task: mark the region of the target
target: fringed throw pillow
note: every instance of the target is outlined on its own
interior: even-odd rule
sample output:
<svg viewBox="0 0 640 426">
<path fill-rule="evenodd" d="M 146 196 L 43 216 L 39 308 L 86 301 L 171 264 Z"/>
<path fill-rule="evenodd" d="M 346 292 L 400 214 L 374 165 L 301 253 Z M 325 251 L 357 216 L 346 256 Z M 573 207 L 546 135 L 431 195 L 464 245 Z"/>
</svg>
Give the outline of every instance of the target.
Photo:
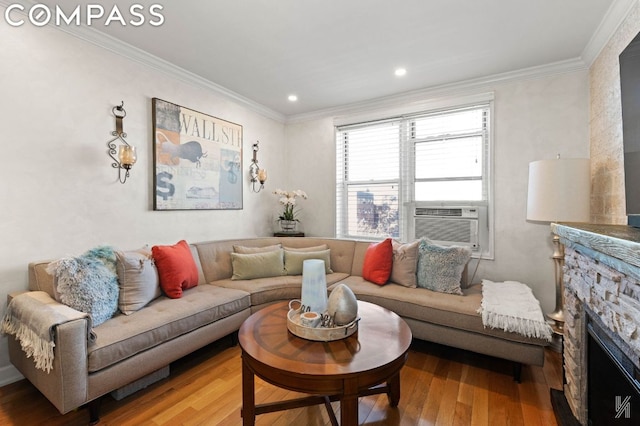
<svg viewBox="0 0 640 426">
<path fill-rule="evenodd" d="M 90 250 L 78 257 L 60 259 L 49 264 L 46 271 L 55 276 L 55 294 L 58 301 L 79 311 L 87 313 L 91 316 L 93 327 L 98 326 L 113 316 L 118 308 L 118 299 L 119 293 L 118 280 L 116 272 L 116 256 L 113 248 L 106 246 L 101 246 Z"/>
<path fill-rule="evenodd" d="M 422 240 L 419 246 L 418 253 L 417 276 L 417 286 L 435 291 L 460 295 L 463 294 L 460 283 L 463 271 L 471 256 L 471 251 L 468 247 L 456 246 L 443 247 L 433 244 L 427 240 Z"/>
</svg>

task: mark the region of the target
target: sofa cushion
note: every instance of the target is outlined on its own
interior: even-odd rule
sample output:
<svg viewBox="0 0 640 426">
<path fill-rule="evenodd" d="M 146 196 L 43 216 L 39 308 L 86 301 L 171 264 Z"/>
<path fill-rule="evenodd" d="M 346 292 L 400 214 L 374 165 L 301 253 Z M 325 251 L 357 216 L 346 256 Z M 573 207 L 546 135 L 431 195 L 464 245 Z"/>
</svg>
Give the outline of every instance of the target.
<svg viewBox="0 0 640 426">
<path fill-rule="evenodd" d="M 284 265 L 287 275 L 301 275 L 303 272 L 303 261 L 309 259 L 319 259 L 324 261 L 325 265 L 325 273 L 328 274 L 332 273 L 331 266 L 330 249 L 318 251 L 293 251 L 285 249 L 284 252 Z"/>
<path fill-rule="evenodd" d="M 260 247 L 279 244 L 278 238 L 256 238 L 252 239 L 240 239 L 202 242 L 195 244 L 200 259 L 206 283 L 218 280 L 231 278 L 233 274 L 231 259 L 231 255 L 234 245 L 240 245 L 250 247 Z"/>
<path fill-rule="evenodd" d="M 128 251 L 130 252 L 116 251 L 117 261 L 116 267 L 117 267 L 119 286 L 119 290 L 118 308 L 123 314 L 128 315 L 140 309 L 162 294 L 159 283 L 159 277 L 150 252 L 146 253 L 139 251 Z"/>
<path fill-rule="evenodd" d="M 371 243 L 366 252 L 364 259 L 362 275 L 364 279 L 379 285 L 385 285 L 390 276 L 393 263 L 393 246 L 390 238 L 388 238 L 383 241 L 378 243 Z"/>
<path fill-rule="evenodd" d="M 250 293 L 251 297 L 251 305 L 255 306 L 282 300 L 300 299 L 301 295 L 302 275 L 296 275 L 294 276 L 286 276 L 266 278 L 262 278 L 250 280 L 237 280 L 225 279 L 212 282 L 211 284 L 217 286 L 241 290 Z M 348 276 L 348 274 L 335 272 L 326 275 L 327 286 L 342 280 Z"/>
<path fill-rule="evenodd" d="M 501 330 L 487 328 L 483 326 L 481 315 L 477 312 L 480 306 L 482 298 L 482 284 L 472 285 L 463 290 L 463 295 L 457 295 L 442 293 L 421 288 L 409 288 L 393 283 L 382 286 L 375 285 L 358 276 L 349 276 L 341 282 L 349 286 L 359 300 L 367 301 L 384 307 L 403 317 L 502 338 L 513 341 L 548 345 L 544 340 L 528 338 L 515 333 L 505 332 Z M 334 284 L 328 289 L 331 290 L 338 284 Z"/>
<path fill-rule="evenodd" d="M 184 291 L 180 299 L 172 299 L 162 296 L 152 301 L 143 309 L 128 315 L 117 315 L 93 330 L 97 338 L 94 344 L 89 346 L 89 372 L 96 372 L 125 359 L 201 327 L 250 308 L 250 301 L 248 293 L 242 291 L 222 288 L 205 284 Z"/>
<path fill-rule="evenodd" d="M 461 247 L 455 246 L 445 247 L 433 244 L 426 240 L 422 240 L 418 248 L 417 279 L 417 286 L 423 288 L 440 292 L 462 295 L 461 284 L 461 278 L 466 265 L 469 261 L 472 253 L 468 247 Z"/>
<path fill-rule="evenodd" d="M 260 278 L 280 276 L 285 274 L 283 250 L 279 249 L 275 251 L 258 252 L 249 254 L 231 253 L 232 268 L 233 270 L 232 280 L 248 280 Z"/>
<path fill-rule="evenodd" d="M 184 290 L 197 286 L 199 279 L 198 269 L 190 248 L 184 239 L 174 245 L 168 246 L 162 246 L 158 245 L 152 247 L 152 253 L 159 275 L 161 288 L 167 296 L 171 298 L 180 298 Z"/>
<path fill-rule="evenodd" d="M 330 255 L 331 265 L 331 270 L 335 272 L 346 273 L 352 273 L 354 249 L 356 242 L 352 240 L 344 240 L 328 238 L 320 238 L 306 237 L 302 238 L 290 237 L 280 237 L 279 239 L 285 248 L 300 248 L 318 246 L 326 244 L 331 251 Z"/>
<path fill-rule="evenodd" d="M 417 277 L 416 279 L 419 240 L 404 244 L 394 240 L 392 241 L 393 251 L 393 262 L 390 280 L 395 283 L 408 287 L 413 288 L 417 287 Z"/>
</svg>

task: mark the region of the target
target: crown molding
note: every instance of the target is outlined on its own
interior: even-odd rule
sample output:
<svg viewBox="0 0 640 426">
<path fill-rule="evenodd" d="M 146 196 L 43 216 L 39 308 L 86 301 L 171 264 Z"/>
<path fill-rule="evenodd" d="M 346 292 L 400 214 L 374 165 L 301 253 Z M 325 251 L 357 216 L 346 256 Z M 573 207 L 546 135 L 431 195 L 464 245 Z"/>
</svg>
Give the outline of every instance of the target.
<svg viewBox="0 0 640 426">
<path fill-rule="evenodd" d="M 514 81 L 539 78 L 558 74 L 588 70 L 587 64 L 580 58 L 571 59 L 533 67 L 452 83 L 445 84 L 375 99 L 307 113 L 288 116 L 285 123 L 289 124 L 325 118 L 331 118 L 396 107 L 403 104 L 419 103 L 431 98 L 456 95 L 466 92 L 485 90 L 490 90 L 492 85 Z"/>
<path fill-rule="evenodd" d="M 486 89 L 489 85 L 525 79 L 538 78 L 551 75 L 588 69 L 632 9 L 640 0 L 614 0 L 580 57 L 563 61 L 494 75 L 426 88 L 361 102 L 299 114 L 287 116 L 178 66 L 90 27 L 82 26 L 49 26 L 78 38 L 186 83 L 211 91 L 265 117 L 284 123 L 293 123 L 338 116 L 396 106 L 401 103 L 421 102 L 426 98 L 458 93 L 465 91 Z M 15 2 L 0 0 L 0 6 L 7 7 Z M 24 0 L 24 4 L 36 4 L 34 0 Z"/>
<path fill-rule="evenodd" d="M 286 120 L 286 116 L 235 92 L 147 52 L 90 27 L 84 25 L 78 26 L 57 26 L 50 23 L 46 26 L 62 31 L 75 37 L 145 66 L 188 84 L 211 91 L 246 108 L 266 117 L 284 123 Z M 13 3 L 6 0 L 0 0 L 0 6 L 7 7 Z M 32 0 L 26 0 L 23 4 L 36 4 Z"/>
<path fill-rule="evenodd" d="M 284 123 L 286 116 L 222 86 L 140 49 L 91 28 L 81 27 L 65 27 L 59 29 L 76 37 L 124 57 L 184 82 L 213 92 L 250 110 L 266 117 Z"/>
<path fill-rule="evenodd" d="M 604 48 L 634 7 L 640 2 L 640 0 L 615 0 L 611 5 L 584 49 L 581 56 L 589 68 L 600 54 Z"/>
</svg>

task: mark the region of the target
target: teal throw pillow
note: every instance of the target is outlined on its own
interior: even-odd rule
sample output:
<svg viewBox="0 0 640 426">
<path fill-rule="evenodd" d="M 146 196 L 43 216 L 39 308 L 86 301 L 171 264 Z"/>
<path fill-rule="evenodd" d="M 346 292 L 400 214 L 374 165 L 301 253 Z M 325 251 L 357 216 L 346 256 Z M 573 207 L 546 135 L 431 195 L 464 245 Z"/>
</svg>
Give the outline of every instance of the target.
<svg viewBox="0 0 640 426">
<path fill-rule="evenodd" d="M 427 240 L 422 240 L 419 246 L 418 253 L 417 276 L 417 286 L 438 292 L 462 295 L 461 285 L 460 281 L 465 267 L 471 257 L 471 251 L 468 247 L 456 246 L 445 247 L 433 244 Z"/>
<path fill-rule="evenodd" d="M 78 257 L 64 258 L 51 263 L 47 266 L 47 272 L 55 276 L 55 296 L 58 301 L 78 311 L 91 315 L 92 326 L 96 327 L 111 318 L 118 309 L 119 288 L 116 270 L 116 254 L 112 247 L 101 246 L 90 250 Z"/>
</svg>

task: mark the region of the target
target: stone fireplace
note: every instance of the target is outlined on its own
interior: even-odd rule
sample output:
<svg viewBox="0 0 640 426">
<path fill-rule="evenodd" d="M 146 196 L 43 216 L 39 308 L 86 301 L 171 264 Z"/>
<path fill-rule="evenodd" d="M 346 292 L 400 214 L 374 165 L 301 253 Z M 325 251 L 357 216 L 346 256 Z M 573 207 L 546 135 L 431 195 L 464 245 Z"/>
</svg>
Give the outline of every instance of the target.
<svg viewBox="0 0 640 426">
<path fill-rule="evenodd" d="M 620 225 L 552 224 L 552 231 L 559 236 L 565 246 L 564 289 L 564 304 L 565 318 L 563 355 L 564 395 L 574 417 L 582 425 L 599 423 L 593 420 L 604 418 L 619 421 L 640 421 L 640 310 L 640 230 Z"/>
</svg>

